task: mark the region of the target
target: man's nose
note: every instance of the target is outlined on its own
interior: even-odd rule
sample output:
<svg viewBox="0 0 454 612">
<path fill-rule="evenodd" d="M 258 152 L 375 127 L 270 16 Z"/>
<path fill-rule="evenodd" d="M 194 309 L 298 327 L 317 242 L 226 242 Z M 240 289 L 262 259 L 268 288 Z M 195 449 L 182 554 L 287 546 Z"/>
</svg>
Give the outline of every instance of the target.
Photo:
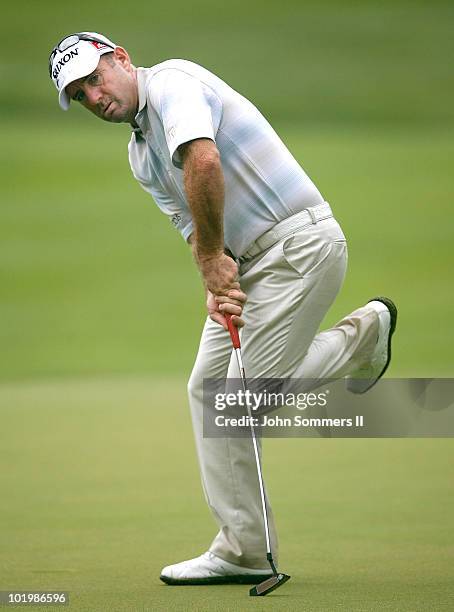
<svg viewBox="0 0 454 612">
<path fill-rule="evenodd" d="M 100 89 L 95 87 L 87 87 L 85 93 L 87 100 L 88 101 L 90 105 L 95 106 L 99 103 L 102 97 L 102 95 Z"/>
</svg>

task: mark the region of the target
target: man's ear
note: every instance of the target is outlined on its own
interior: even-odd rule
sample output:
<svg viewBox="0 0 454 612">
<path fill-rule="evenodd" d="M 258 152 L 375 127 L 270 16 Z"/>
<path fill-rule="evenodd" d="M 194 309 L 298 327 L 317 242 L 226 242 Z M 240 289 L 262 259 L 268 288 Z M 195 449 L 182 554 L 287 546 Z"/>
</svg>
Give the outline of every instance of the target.
<svg viewBox="0 0 454 612">
<path fill-rule="evenodd" d="M 129 55 L 125 49 L 123 47 L 117 46 L 114 50 L 113 52 L 115 59 L 127 69 L 129 69 L 131 65 L 131 61 Z"/>
</svg>

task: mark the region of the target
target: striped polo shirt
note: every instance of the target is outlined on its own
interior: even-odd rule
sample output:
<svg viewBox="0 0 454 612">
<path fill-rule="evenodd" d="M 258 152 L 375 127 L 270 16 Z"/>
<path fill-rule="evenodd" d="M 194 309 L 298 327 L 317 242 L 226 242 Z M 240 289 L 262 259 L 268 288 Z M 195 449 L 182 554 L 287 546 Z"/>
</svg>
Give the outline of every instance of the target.
<svg viewBox="0 0 454 612">
<path fill-rule="evenodd" d="M 135 121 L 139 127 L 133 131 L 129 145 L 129 160 L 134 176 L 187 240 L 193 231 L 193 222 L 184 189 L 182 164 L 178 146 L 198 138 L 209 138 L 215 142 L 219 151 L 225 180 L 224 225 L 225 247 L 239 258 L 256 239 L 278 222 L 308 207 L 315 206 L 323 201 L 321 194 L 264 117 L 253 104 L 215 75 L 199 65 L 186 60 L 172 59 L 148 68 L 137 68 L 139 106 Z"/>
</svg>

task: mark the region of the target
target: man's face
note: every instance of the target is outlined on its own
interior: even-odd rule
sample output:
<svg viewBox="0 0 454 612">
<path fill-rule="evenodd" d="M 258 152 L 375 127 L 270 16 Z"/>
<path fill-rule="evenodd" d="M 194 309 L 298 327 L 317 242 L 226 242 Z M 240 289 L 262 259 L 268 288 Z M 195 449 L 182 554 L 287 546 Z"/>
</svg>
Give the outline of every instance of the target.
<svg viewBox="0 0 454 612">
<path fill-rule="evenodd" d="M 125 50 L 118 46 L 113 52 L 101 57 L 97 68 L 87 76 L 72 82 L 65 88 L 71 99 L 79 102 L 98 117 L 106 121 L 118 123 L 123 122 L 132 123 L 137 112 L 138 106 L 138 91 L 135 71 Z"/>
</svg>

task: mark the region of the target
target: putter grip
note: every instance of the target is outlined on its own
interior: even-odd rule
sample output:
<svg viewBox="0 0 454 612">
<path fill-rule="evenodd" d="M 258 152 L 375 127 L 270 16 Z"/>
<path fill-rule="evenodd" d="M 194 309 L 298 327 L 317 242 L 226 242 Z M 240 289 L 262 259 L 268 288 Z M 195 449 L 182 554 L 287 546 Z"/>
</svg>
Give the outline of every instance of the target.
<svg viewBox="0 0 454 612">
<path fill-rule="evenodd" d="M 231 315 L 228 313 L 226 313 L 225 316 L 232 343 L 234 348 L 237 349 L 241 348 L 240 340 L 239 335 L 239 331 L 238 327 L 234 325 L 231 319 Z"/>
</svg>

